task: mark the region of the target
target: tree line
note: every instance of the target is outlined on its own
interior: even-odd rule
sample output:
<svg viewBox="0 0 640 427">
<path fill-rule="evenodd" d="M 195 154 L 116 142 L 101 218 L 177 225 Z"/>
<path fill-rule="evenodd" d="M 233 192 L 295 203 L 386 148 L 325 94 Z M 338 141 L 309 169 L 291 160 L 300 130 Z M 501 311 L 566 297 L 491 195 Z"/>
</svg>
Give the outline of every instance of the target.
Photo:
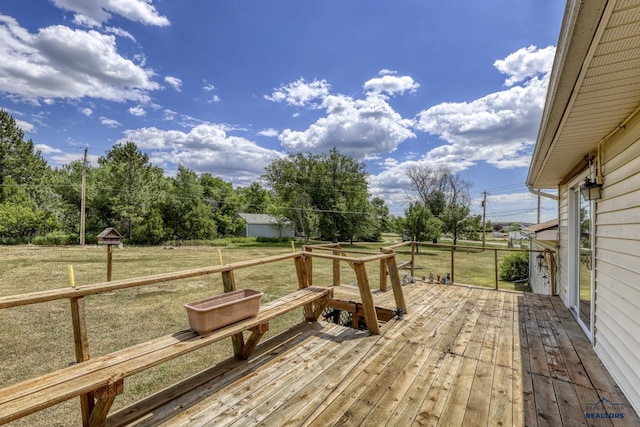
<svg viewBox="0 0 640 427">
<path fill-rule="evenodd" d="M 131 141 L 116 144 L 97 160 L 97 166 L 85 165 L 81 159 L 58 168 L 51 168 L 31 140 L 25 140 L 23 132 L 10 114 L 0 109 L 0 243 L 24 243 L 48 236 L 47 240 L 77 242 L 79 238 L 83 169 L 86 174 L 86 242 L 92 242 L 105 227 L 115 227 L 130 243 L 157 244 L 171 240 L 206 240 L 230 236 L 244 235 L 244 222 L 237 213 L 269 213 L 281 221 L 290 220 L 294 222 L 298 234 L 306 238 L 375 240 L 390 227 L 389 212 L 382 199 L 369 198 L 364 165 L 334 150 L 325 155 L 317 155 L 296 153 L 274 161 L 267 168 L 263 177 L 264 186 L 257 181 L 245 187 L 234 187 L 231 183 L 209 173 L 198 174 L 180 165 L 174 178 L 165 176 L 163 169 L 151 164 L 148 156 Z"/>
<path fill-rule="evenodd" d="M 179 164 L 175 177 L 166 176 L 164 170 L 150 163 L 150 158 L 131 141 L 116 144 L 97 160 L 97 166 L 85 165 L 80 159 L 58 168 L 51 168 L 30 139 L 25 141 L 23 132 L 9 113 L 0 109 L 0 243 L 73 243 L 79 241 L 82 197 L 82 175 L 86 175 L 86 242 L 93 242 L 105 227 L 115 227 L 129 243 L 156 244 L 174 240 L 210 240 L 223 237 L 244 235 L 244 221 L 237 213 L 268 213 L 278 222 L 291 221 L 299 237 L 334 241 L 379 240 L 382 232 L 394 231 L 421 241 L 436 240 L 444 233 L 451 235 L 455 243 L 459 237 L 476 238 L 481 218 L 470 214 L 469 183 L 446 169 L 422 166 L 409 169 L 407 174 L 416 197 L 409 201 L 403 218 L 391 216 L 384 200 L 369 195 L 365 164 L 334 150 L 324 154 L 294 153 L 271 161 L 260 180 L 245 187 L 234 187 L 231 183 L 209 173 L 198 174 Z"/>
</svg>

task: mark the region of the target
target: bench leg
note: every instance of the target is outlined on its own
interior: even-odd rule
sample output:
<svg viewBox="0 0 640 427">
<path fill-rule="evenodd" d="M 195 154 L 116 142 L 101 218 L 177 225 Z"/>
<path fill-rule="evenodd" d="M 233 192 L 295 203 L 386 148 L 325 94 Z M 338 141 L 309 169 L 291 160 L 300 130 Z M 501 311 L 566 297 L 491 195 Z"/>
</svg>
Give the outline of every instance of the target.
<svg viewBox="0 0 640 427">
<path fill-rule="evenodd" d="M 255 349 L 257 345 L 262 337 L 269 329 L 269 323 L 265 323 L 257 326 L 249 330 L 252 332 L 252 333 L 247 341 L 244 345 L 242 351 L 241 358 L 245 360 L 248 359 L 251 354 Z"/>
<path fill-rule="evenodd" d="M 331 294 L 324 297 L 317 303 L 314 311 L 313 312 L 313 319 L 310 320 L 316 321 L 324 311 L 327 306 L 329 302 L 332 298 L 332 294 Z M 306 319 L 309 320 L 311 319 Z"/>
<path fill-rule="evenodd" d="M 92 427 L 103 427 L 109 411 L 117 395 L 123 393 L 123 380 L 119 379 L 96 391 L 94 395 L 97 401 L 93 410 L 90 416 L 89 425 Z"/>
</svg>

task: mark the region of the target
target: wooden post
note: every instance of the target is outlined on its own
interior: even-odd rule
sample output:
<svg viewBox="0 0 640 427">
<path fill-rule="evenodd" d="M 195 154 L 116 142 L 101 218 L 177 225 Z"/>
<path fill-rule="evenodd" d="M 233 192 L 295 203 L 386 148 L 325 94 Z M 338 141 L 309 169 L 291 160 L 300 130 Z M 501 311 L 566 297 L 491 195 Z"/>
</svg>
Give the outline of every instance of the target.
<svg viewBox="0 0 640 427">
<path fill-rule="evenodd" d="M 377 316 L 375 309 L 374 303 L 370 288 L 365 266 L 362 262 L 353 263 L 356 274 L 357 282 L 361 297 L 365 320 L 369 331 L 372 334 L 379 335 L 380 333 Z"/>
<path fill-rule="evenodd" d="M 114 245 L 109 244 L 106 246 L 107 254 L 107 281 L 111 281 L 112 279 L 112 254 L 114 249 Z"/>
<path fill-rule="evenodd" d="M 309 276 L 306 271 L 306 266 L 309 265 L 305 258 L 301 256 L 294 259 L 298 281 L 299 290 L 305 288 L 309 286 Z M 304 305 L 304 316 L 306 321 L 314 321 L 318 318 L 314 318 L 314 314 L 313 303 L 308 304 Z"/>
<path fill-rule="evenodd" d="M 415 251 L 417 243 L 414 240 L 411 245 L 411 266 L 410 271 L 411 277 L 414 277 L 414 271 L 415 255 Z"/>
<path fill-rule="evenodd" d="M 76 362 L 79 363 L 90 359 L 90 355 L 88 337 L 83 297 L 70 298 L 72 322 L 74 337 L 74 343 L 76 358 Z M 95 404 L 92 393 L 88 393 L 80 396 L 81 409 L 83 426 L 87 427 L 90 423 L 90 418 L 94 408 Z"/>
<path fill-rule="evenodd" d="M 498 270 L 498 250 L 496 249 L 494 249 L 494 261 L 495 285 L 495 289 L 498 290 L 499 288 L 499 284 L 498 277 L 499 279 Z"/>
<path fill-rule="evenodd" d="M 455 268 L 455 264 L 454 260 L 455 256 L 454 257 L 455 250 L 455 246 L 454 244 L 451 248 L 451 284 L 455 283 L 454 282 Z"/>
<path fill-rule="evenodd" d="M 384 260 L 388 270 L 392 286 L 396 308 L 401 309 L 404 314 L 408 313 L 407 306 L 404 297 L 399 272 L 397 266 L 397 262 L 394 254 L 394 257 L 388 258 Z"/>
<path fill-rule="evenodd" d="M 222 278 L 224 291 L 225 293 L 237 290 L 236 289 L 235 279 L 233 270 L 222 271 Z M 237 357 L 243 359 L 244 338 L 242 332 L 237 334 L 232 336 L 232 342 L 234 354 Z"/>
<path fill-rule="evenodd" d="M 305 256 L 306 264 L 305 271 L 306 271 L 308 287 L 313 285 L 313 273 L 312 256 L 307 256 L 306 258 Z M 310 254 L 312 252 L 312 248 L 310 247 L 306 247 L 306 252 L 307 250 Z"/>
<path fill-rule="evenodd" d="M 385 292 L 387 291 L 387 264 L 385 259 L 381 259 L 380 262 L 380 291 Z"/>
<path fill-rule="evenodd" d="M 341 278 L 340 269 L 340 260 L 334 258 L 333 263 L 333 286 L 337 286 L 340 285 Z M 342 251 L 338 249 L 333 251 L 333 255 L 337 255 L 337 256 L 341 255 Z"/>
</svg>

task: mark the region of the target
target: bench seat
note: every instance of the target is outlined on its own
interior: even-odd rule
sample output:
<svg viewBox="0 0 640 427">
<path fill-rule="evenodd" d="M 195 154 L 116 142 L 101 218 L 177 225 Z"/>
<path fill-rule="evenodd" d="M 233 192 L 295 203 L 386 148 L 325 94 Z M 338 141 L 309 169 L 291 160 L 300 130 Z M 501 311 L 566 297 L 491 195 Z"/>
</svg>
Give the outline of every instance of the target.
<svg viewBox="0 0 640 427">
<path fill-rule="evenodd" d="M 0 389 L 0 425 L 75 397 L 91 393 L 97 401 L 96 406 L 91 415 L 91 425 L 102 425 L 115 396 L 123 391 L 123 379 L 162 363 L 226 338 L 236 336 L 247 330 L 256 331 L 259 337 L 249 340 L 253 349 L 267 328 L 260 328 L 271 320 L 290 311 L 303 306 L 311 307 L 316 302 L 316 307 L 311 314 L 306 316 L 308 320 L 316 319 L 331 298 L 333 289 L 313 286 L 302 289 L 273 301 L 262 305 L 256 317 L 243 320 L 223 328 L 201 335 L 191 330 L 186 330 L 136 345 L 93 359 Z"/>
</svg>

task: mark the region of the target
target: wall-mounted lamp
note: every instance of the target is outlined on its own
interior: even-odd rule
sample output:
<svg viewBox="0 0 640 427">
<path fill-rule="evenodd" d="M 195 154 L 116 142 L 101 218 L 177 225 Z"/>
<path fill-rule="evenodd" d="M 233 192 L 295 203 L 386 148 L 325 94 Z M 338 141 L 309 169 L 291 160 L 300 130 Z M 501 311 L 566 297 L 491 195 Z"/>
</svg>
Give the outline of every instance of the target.
<svg viewBox="0 0 640 427">
<path fill-rule="evenodd" d="M 597 200 L 601 198 L 601 194 L 602 184 L 595 182 L 591 181 L 591 179 L 587 177 L 585 180 L 584 184 L 580 187 L 580 191 L 584 199 L 589 201 L 592 200 Z"/>
<path fill-rule="evenodd" d="M 589 176 L 585 180 L 584 184 L 580 187 L 580 191 L 584 199 L 588 201 L 601 199 L 601 195 L 602 183 L 598 182 L 597 175 L 596 171 L 596 180 L 592 182 L 591 177 L 593 156 L 587 155 L 584 159 L 588 161 L 589 172 Z"/>
<path fill-rule="evenodd" d="M 539 253 L 536 257 L 536 265 L 539 272 L 540 270 L 541 272 L 544 261 L 544 255 L 541 253 Z"/>
</svg>

